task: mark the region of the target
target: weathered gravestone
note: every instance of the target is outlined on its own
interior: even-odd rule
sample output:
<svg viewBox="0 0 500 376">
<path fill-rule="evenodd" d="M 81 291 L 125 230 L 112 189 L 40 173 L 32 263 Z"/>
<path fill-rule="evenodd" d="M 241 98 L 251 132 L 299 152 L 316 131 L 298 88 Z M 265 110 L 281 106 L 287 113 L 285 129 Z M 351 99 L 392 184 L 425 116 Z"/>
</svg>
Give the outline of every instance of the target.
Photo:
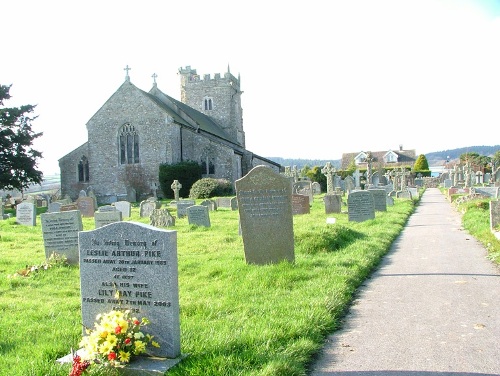
<svg viewBox="0 0 500 376">
<path fill-rule="evenodd" d="M 170 227 L 175 226 L 175 217 L 172 216 L 168 210 L 169 209 L 163 208 L 165 209 L 154 209 L 151 214 L 150 217 L 150 225 L 157 227 Z"/>
<path fill-rule="evenodd" d="M 61 205 L 60 210 L 61 212 L 70 211 L 79 210 L 78 205 L 75 203 L 71 203 L 69 204 L 65 204 Z"/>
<path fill-rule="evenodd" d="M 308 195 L 298 194 L 292 194 L 291 200 L 292 200 L 292 215 L 309 214 L 310 212 L 310 200 Z"/>
<path fill-rule="evenodd" d="M 98 212 L 112 212 L 117 211 L 116 207 L 115 207 L 112 205 L 105 205 L 98 207 Z"/>
<path fill-rule="evenodd" d="M 117 210 L 119 210 L 122 214 L 122 218 L 129 218 L 131 215 L 131 203 L 127 201 L 118 201 L 112 204 Z"/>
<path fill-rule="evenodd" d="M 160 202 L 153 198 L 152 198 L 145 200 L 141 201 L 140 206 L 140 217 L 150 217 L 151 214 L 154 209 L 159 209 L 161 206 L 161 202 Z"/>
<path fill-rule="evenodd" d="M 347 199 L 348 213 L 348 220 L 351 221 L 361 222 L 366 220 L 375 219 L 375 212 L 373 196 L 368 190 L 355 190 L 350 193 Z"/>
<path fill-rule="evenodd" d="M 498 200 L 491 200 L 490 203 L 490 228 L 492 232 L 496 232 L 500 231 L 499 224 L 500 226 L 500 201 Z"/>
<path fill-rule="evenodd" d="M 292 192 L 294 194 L 299 194 L 307 196 L 311 205 L 313 202 L 312 182 L 310 181 L 300 181 L 293 183 Z"/>
<path fill-rule="evenodd" d="M 183 218 L 187 216 L 187 208 L 196 204 L 195 200 L 189 200 L 185 199 L 187 200 L 179 200 L 177 203 L 177 217 L 179 218 Z"/>
<path fill-rule="evenodd" d="M 61 210 L 62 203 L 60 202 L 52 202 L 48 205 L 48 209 L 47 212 L 49 213 L 60 212 Z"/>
<path fill-rule="evenodd" d="M 95 203 L 93 198 L 91 197 L 86 196 L 82 196 L 77 199 L 76 204 L 81 213 L 82 217 L 93 217 L 95 212 Z"/>
<path fill-rule="evenodd" d="M 16 222 L 22 225 L 29 226 L 36 226 L 36 208 L 33 202 L 21 202 L 16 207 Z"/>
<path fill-rule="evenodd" d="M 326 194 L 323 199 L 325 206 L 325 214 L 336 213 L 341 213 L 341 210 L 342 196 L 337 194 Z"/>
<path fill-rule="evenodd" d="M 373 195 L 374 205 L 375 211 L 387 211 L 387 194 L 385 189 L 374 189 L 372 188 L 368 191 Z"/>
<path fill-rule="evenodd" d="M 213 211 L 217 210 L 217 206 L 216 201 L 210 199 L 206 199 L 199 204 L 207 207 L 209 211 Z"/>
<path fill-rule="evenodd" d="M 95 228 L 99 228 L 108 224 L 122 221 L 122 214 L 121 212 L 117 210 L 112 210 L 114 211 L 100 211 L 96 212 L 94 216 Z"/>
<path fill-rule="evenodd" d="M 45 252 L 45 257 L 48 258 L 54 253 L 65 256 L 69 264 L 78 264 L 79 260 L 78 243 L 78 233 L 83 230 L 81 214 L 77 209 L 72 211 L 68 211 L 52 213 L 43 213 L 40 215 Z"/>
<path fill-rule="evenodd" d="M 209 212 L 207 207 L 202 205 L 194 205 L 187 208 L 188 223 L 194 225 L 207 227 L 211 227 L 210 221 Z"/>
<path fill-rule="evenodd" d="M 313 195 L 318 195 L 322 193 L 321 188 L 321 187 L 320 183 L 316 182 L 313 182 L 312 185 L 312 189 Z"/>
<path fill-rule="evenodd" d="M 229 208 L 232 210 L 236 210 L 238 209 L 238 205 L 236 197 L 217 197 L 216 202 L 217 208 Z"/>
<path fill-rule="evenodd" d="M 146 224 L 131 222 L 119 222 L 90 231 L 79 232 L 80 272 L 80 282 L 82 302 L 81 312 L 84 327 L 93 328 L 97 315 L 114 310 L 130 310 L 133 315 L 140 319 L 144 317 L 150 319 L 150 324 L 143 329 L 144 333 L 150 334 L 160 344 L 160 348 L 148 347 L 148 353 L 155 357 L 176 358 L 180 357 L 180 332 L 177 253 L 177 231 L 159 229 Z M 133 367 L 132 362 L 127 368 Z"/>
<path fill-rule="evenodd" d="M 256 166 L 249 173 L 235 182 L 240 220 L 241 232 L 243 239 L 244 249 L 246 262 L 250 264 L 261 264 L 278 263 L 284 260 L 294 262 L 294 246 L 293 219 L 291 199 L 292 189 L 289 178 L 273 171 L 270 167 L 263 166 Z"/>
</svg>

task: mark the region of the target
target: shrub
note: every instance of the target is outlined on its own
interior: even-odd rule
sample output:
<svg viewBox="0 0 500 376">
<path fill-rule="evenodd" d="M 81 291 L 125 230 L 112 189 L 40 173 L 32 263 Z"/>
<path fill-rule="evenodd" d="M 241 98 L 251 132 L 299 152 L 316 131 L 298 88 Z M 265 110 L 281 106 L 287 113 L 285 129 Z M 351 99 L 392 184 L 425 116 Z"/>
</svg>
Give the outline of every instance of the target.
<svg viewBox="0 0 500 376">
<path fill-rule="evenodd" d="M 179 197 L 187 197 L 193 184 L 202 176 L 200 165 L 193 161 L 186 161 L 174 165 L 162 164 L 159 169 L 159 180 L 161 189 L 165 198 L 174 198 L 174 193 L 171 187 L 174 180 L 178 180 L 182 187 L 179 192 Z"/>
<path fill-rule="evenodd" d="M 202 199 L 219 196 L 230 196 L 234 194 L 234 190 L 232 185 L 230 181 L 224 179 L 204 178 L 195 182 L 192 186 L 190 192 L 189 197 L 193 199 Z"/>
</svg>

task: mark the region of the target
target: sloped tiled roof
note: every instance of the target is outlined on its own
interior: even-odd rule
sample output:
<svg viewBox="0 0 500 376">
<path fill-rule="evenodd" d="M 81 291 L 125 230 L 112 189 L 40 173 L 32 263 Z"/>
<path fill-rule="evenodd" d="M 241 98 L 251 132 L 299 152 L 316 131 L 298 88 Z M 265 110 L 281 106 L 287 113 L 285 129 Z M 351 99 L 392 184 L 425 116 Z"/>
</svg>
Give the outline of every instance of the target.
<svg viewBox="0 0 500 376">
<path fill-rule="evenodd" d="M 371 152 L 374 164 L 382 162 L 384 166 L 389 167 L 397 167 L 403 165 L 413 165 L 416 160 L 416 152 L 413 148 L 413 150 L 391 150 Z M 347 169 L 352 162 L 362 151 L 346 153 L 342 155 L 341 165 L 341 169 L 343 170 Z M 388 152 L 392 152 L 398 155 L 398 162 L 394 163 L 384 163 L 384 157 Z M 359 165 L 363 166 L 364 164 Z"/>
</svg>

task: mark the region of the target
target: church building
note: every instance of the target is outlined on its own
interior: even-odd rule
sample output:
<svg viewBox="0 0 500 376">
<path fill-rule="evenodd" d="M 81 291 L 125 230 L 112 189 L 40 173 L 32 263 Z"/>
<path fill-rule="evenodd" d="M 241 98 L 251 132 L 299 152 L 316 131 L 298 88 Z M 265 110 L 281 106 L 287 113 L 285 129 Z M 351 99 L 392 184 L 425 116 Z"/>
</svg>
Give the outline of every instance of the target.
<svg viewBox="0 0 500 376">
<path fill-rule="evenodd" d="M 80 191 L 91 187 L 101 205 L 130 197 L 131 184 L 127 179 L 131 170 L 140 171 L 142 178 L 148 180 L 148 185 L 159 185 L 158 177 L 160 164 L 175 164 L 187 161 L 195 161 L 202 167 L 203 177 L 221 178 L 233 182 L 247 174 L 256 165 L 266 165 L 279 172 L 281 168 L 279 164 L 246 150 L 241 101 L 240 77 L 236 78 L 228 71 L 222 76 L 217 73 L 213 78 L 208 74 L 201 77 L 189 66 L 179 69 L 181 96 L 179 101 L 160 91 L 153 74 L 153 86 L 149 92 L 142 91 L 131 82 L 127 65 L 125 81 L 91 118 L 87 123 L 88 141 L 60 159 L 61 194 L 76 199 Z"/>
</svg>

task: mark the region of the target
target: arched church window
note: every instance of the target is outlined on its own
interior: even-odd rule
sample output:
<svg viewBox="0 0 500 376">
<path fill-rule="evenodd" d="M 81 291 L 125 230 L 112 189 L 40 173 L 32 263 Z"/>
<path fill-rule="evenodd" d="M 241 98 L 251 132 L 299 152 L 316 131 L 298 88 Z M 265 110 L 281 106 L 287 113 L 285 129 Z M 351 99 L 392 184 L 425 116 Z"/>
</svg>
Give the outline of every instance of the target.
<svg viewBox="0 0 500 376">
<path fill-rule="evenodd" d="M 121 164 L 132 164 L 139 163 L 140 159 L 139 146 L 139 136 L 134 126 L 128 123 L 123 125 L 119 134 L 120 161 Z"/>
<path fill-rule="evenodd" d="M 202 174 L 205 175 L 214 175 L 215 173 L 215 166 L 212 160 L 211 161 L 208 157 L 204 157 L 201 162 Z"/>
<path fill-rule="evenodd" d="M 81 182 L 88 182 L 89 180 L 89 166 L 88 159 L 84 156 L 82 156 L 82 157 L 78 164 L 78 181 Z"/>
<path fill-rule="evenodd" d="M 208 97 L 205 97 L 204 100 L 204 110 L 212 110 L 213 108 L 213 99 Z"/>
</svg>

